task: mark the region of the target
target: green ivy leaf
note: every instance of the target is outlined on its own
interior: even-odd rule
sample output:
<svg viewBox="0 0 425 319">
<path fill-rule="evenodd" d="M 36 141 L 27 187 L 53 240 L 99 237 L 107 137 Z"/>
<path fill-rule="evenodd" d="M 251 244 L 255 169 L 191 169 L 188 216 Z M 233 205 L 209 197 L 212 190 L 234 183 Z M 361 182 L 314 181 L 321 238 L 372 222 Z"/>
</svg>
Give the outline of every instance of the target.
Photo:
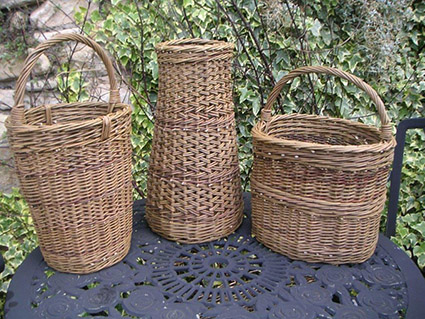
<svg viewBox="0 0 425 319">
<path fill-rule="evenodd" d="M 103 26 L 105 29 L 111 31 L 114 27 L 114 23 L 112 19 L 108 19 L 104 21 Z"/>
<path fill-rule="evenodd" d="M 102 18 L 98 10 L 94 10 L 91 14 L 90 19 L 91 17 L 91 20 L 95 23 L 102 20 Z"/>
<path fill-rule="evenodd" d="M 254 98 L 252 102 L 253 108 L 253 112 L 256 117 L 259 114 L 261 106 L 260 107 L 260 103 L 259 98 L 255 98 L 255 100 Z"/>
<path fill-rule="evenodd" d="M 422 222 L 416 225 L 412 225 L 412 228 L 420 232 L 423 237 L 425 237 L 425 221 L 422 221 Z"/>
<path fill-rule="evenodd" d="M 425 254 L 421 254 L 418 258 L 418 263 L 419 267 L 424 268 L 425 268 Z"/>
<path fill-rule="evenodd" d="M 398 228 L 397 226 L 397 231 L 398 235 L 402 238 L 404 238 L 408 235 L 409 231 L 406 227 L 400 226 Z"/>
<path fill-rule="evenodd" d="M 183 0 L 183 6 L 187 8 L 187 7 L 192 6 L 194 5 L 194 1 L 192 0 Z"/>
<path fill-rule="evenodd" d="M 320 24 L 319 20 L 315 19 L 314 23 L 313 24 L 313 25 L 310 30 L 311 30 L 312 34 L 316 37 L 319 37 L 320 35 L 320 31 L 322 27 L 321 22 Z"/>
</svg>

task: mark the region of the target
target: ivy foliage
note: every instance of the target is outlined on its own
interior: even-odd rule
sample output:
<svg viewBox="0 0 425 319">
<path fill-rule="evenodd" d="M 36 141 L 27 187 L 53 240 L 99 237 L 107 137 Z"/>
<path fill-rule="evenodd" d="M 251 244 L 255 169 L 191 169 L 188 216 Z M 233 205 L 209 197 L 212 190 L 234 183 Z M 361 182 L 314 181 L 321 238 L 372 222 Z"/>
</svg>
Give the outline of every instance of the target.
<svg viewBox="0 0 425 319">
<path fill-rule="evenodd" d="M 61 65 L 60 69 L 60 73 L 56 77 L 58 88 L 59 93 L 61 98 L 68 103 L 80 101 L 81 102 L 89 100 L 89 95 L 86 87 L 88 84 L 84 79 L 82 72 L 76 70 L 71 68 L 68 63 L 65 64 Z"/>
<path fill-rule="evenodd" d="M 7 290 L 10 280 L 18 267 L 29 253 L 38 246 L 32 220 L 26 203 L 20 194 L 18 189 L 13 189 L 12 194 L 4 194 L 0 193 L 0 211 L 1 215 L 0 222 L 0 251 L 5 261 L 5 270 L 0 275 L 0 309 L 3 309 Z M 0 317 L 2 317 L 1 312 Z"/>
<path fill-rule="evenodd" d="M 235 114 L 236 112 L 241 173 L 244 189 L 248 191 L 252 154 L 251 129 L 256 122 L 274 84 L 291 70 L 304 65 L 327 65 L 353 73 L 371 85 L 382 98 L 394 125 L 405 118 L 424 117 L 425 59 L 423 52 L 425 45 L 425 4 L 420 0 L 348 0 L 344 1 L 330 0 L 169 0 L 157 1 L 111 0 L 99 1 L 100 9 L 93 11 L 87 20 L 84 7 L 76 16 L 77 23 L 84 23 L 84 31 L 100 43 L 115 56 L 123 80 L 132 88 L 133 120 L 132 142 L 133 148 L 133 176 L 139 190 L 137 197 L 146 193 L 146 172 L 151 145 L 158 86 L 158 67 L 154 47 L 158 42 L 187 37 L 196 37 L 229 41 L 236 44 L 233 68 Z M 374 106 L 365 93 L 346 81 L 325 76 L 311 75 L 296 79 L 284 89 L 274 108 L 275 113 L 309 113 L 347 118 L 377 126 L 381 125 Z M 424 269 L 425 265 L 425 198 L 423 192 L 425 186 L 424 131 L 413 131 L 408 134 L 403 171 L 397 234 L 393 239 Z"/>
</svg>

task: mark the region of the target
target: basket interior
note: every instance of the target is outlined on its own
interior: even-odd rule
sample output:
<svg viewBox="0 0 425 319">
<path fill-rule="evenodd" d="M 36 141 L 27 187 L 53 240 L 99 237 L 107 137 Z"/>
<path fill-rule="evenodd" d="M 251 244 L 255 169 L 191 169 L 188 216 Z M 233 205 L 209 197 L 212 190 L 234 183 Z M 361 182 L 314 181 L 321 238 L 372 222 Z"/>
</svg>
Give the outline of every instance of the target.
<svg viewBox="0 0 425 319">
<path fill-rule="evenodd" d="M 87 121 L 92 120 L 107 114 L 109 104 L 104 102 L 78 102 L 74 103 L 70 103 L 56 104 L 51 106 L 51 112 L 53 124 L 60 124 Z M 46 110 L 45 106 L 39 106 L 25 111 L 26 122 L 30 125 L 46 125 Z M 117 104 L 114 109 L 115 112 L 124 108 L 124 104 Z"/>
<path fill-rule="evenodd" d="M 159 43 L 154 48 L 162 54 L 180 54 L 184 53 L 187 54 L 192 54 L 196 53 L 203 54 L 206 52 L 213 54 L 219 52 L 228 51 L 232 51 L 234 47 L 233 43 L 215 40 L 199 39 L 183 39 L 179 40 L 173 40 L 165 42 Z"/>
<path fill-rule="evenodd" d="M 376 128 L 360 123 L 351 121 L 317 116 L 308 116 L 300 115 L 300 117 L 293 116 L 288 118 L 284 116 L 278 116 L 271 120 L 265 129 L 265 133 L 276 138 L 327 145 L 360 145 L 380 143 L 380 131 Z"/>
<path fill-rule="evenodd" d="M 184 42 L 180 41 L 182 42 L 174 43 L 170 42 L 170 45 L 178 47 L 182 47 L 201 46 L 210 46 L 213 44 L 217 44 L 217 42 L 215 41 L 205 41 L 193 39 L 194 40 L 188 40 Z"/>
</svg>

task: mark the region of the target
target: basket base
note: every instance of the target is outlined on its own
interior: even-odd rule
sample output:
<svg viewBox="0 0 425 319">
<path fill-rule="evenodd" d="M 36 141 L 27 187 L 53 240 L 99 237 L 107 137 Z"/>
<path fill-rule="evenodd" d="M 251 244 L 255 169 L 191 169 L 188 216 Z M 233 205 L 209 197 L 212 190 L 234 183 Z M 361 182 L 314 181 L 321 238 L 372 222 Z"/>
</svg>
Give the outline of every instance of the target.
<svg viewBox="0 0 425 319">
<path fill-rule="evenodd" d="M 114 251 L 111 251 L 109 246 L 102 249 L 99 249 L 92 252 L 79 255 L 61 255 L 43 252 L 43 247 L 39 246 L 46 263 L 52 268 L 61 272 L 79 274 L 86 274 L 95 272 L 111 266 L 121 261 L 127 254 L 131 245 L 131 232 Z"/>
<path fill-rule="evenodd" d="M 258 241 L 274 251 L 295 260 L 300 260 L 308 262 L 320 262 L 332 264 L 362 263 L 371 257 L 376 248 L 379 234 L 379 225 L 381 209 L 377 209 L 365 218 L 353 217 L 339 218 L 337 214 L 333 216 L 320 216 L 300 207 L 291 207 L 285 202 L 277 203 L 265 196 L 253 193 L 252 200 L 252 233 Z"/>
<path fill-rule="evenodd" d="M 368 260 L 373 254 L 376 248 L 376 244 L 370 247 L 366 251 L 357 252 L 354 255 L 352 250 L 342 251 L 335 251 L 335 248 L 319 247 L 322 249 L 321 253 L 316 252 L 320 249 L 314 249 L 313 252 L 310 245 L 309 250 L 305 248 L 305 256 L 300 256 L 299 247 L 291 247 L 291 245 L 281 245 L 277 242 L 273 243 L 267 238 L 267 234 L 259 233 L 253 229 L 252 233 L 258 241 L 273 251 L 288 257 L 294 260 L 298 260 L 313 263 L 324 263 L 336 265 L 345 264 L 362 263 Z"/>
<path fill-rule="evenodd" d="M 193 244 L 213 241 L 229 235 L 238 229 L 243 220 L 243 203 L 242 200 L 236 210 L 227 212 L 217 217 L 218 222 L 208 218 L 195 223 L 190 224 L 170 219 L 160 215 L 158 208 L 146 206 L 146 217 L 148 224 L 152 231 L 169 240 L 187 244 Z"/>
</svg>

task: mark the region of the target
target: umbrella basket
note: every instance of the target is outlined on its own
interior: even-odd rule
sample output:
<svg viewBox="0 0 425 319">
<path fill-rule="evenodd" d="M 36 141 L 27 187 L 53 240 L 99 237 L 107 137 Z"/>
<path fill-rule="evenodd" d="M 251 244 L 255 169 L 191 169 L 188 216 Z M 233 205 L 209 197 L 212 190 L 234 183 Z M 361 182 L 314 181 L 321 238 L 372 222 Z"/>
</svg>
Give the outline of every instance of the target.
<svg viewBox="0 0 425 319">
<path fill-rule="evenodd" d="M 194 243 L 210 241 L 227 235 L 236 230 L 242 220 L 243 205 L 241 188 L 231 81 L 231 62 L 233 54 L 233 44 L 224 42 L 199 39 L 184 39 L 161 43 L 156 46 L 159 68 L 159 89 L 157 105 L 155 113 L 155 125 L 147 184 L 148 192 L 146 211 L 146 217 L 151 229 L 168 239 L 186 243 Z"/>
</svg>

